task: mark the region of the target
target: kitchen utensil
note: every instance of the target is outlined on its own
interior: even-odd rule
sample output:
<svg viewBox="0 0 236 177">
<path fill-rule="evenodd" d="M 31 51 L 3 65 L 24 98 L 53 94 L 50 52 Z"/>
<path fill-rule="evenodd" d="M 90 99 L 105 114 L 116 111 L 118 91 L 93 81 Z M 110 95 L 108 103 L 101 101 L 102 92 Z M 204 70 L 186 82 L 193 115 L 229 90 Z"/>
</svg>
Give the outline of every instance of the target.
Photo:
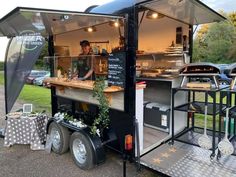
<svg viewBox="0 0 236 177">
<path fill-rule="evenodd" d="M 198 140 L 198 142 L 199 146 L 205 149 L 211 149 L 212 145 L 211 139 L 208 137 L 207 132 L 207 111 L 208 107 L 209 106 L 205 105 L 205 110 L 204 125 L 204 133 Z"/>
<path fill-rule="evenodd" d="M 230 155 L 234 152 L 234 148 L 233 146 L 228 139 L 228 126 L 229 112 L 229 108 L 226 108 L 226 116 L 225 131 L 225 136 L 223 140 L 218 144 L 218 147 L 221 153 L 225 155 Z"/>
<path fill-rule="evenodd" d="M 190 104 L 189 109 L 192 111 L 197 112 L 201 112 L 202 110 L 201 111 L 201 106 L 200 106 L 197 104 L 193 102 L 193 103 Z"/>
</svg>

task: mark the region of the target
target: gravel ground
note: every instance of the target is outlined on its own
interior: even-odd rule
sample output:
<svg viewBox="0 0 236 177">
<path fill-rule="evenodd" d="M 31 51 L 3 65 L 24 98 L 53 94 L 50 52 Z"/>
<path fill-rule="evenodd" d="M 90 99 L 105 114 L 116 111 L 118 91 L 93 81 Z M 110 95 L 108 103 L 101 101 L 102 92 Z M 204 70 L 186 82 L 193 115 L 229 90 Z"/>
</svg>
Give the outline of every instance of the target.
<svg viewBox="0 0 236 177">
<path fill-rule="evenodd" d="M 4 119 L 5 111 L 5 102 L 4 91 L 4 87 L 0 85 L 0 106 L 1 104 L 0 109 L 0 128 L 4 127 L 5 123 Z M 16 110 L 20 108 L 22 108 L 23 103 L 21 101 L 17 101 L 14 105 L 12 110 Z"/>
<path fill-rule="evenodd" d="M 122 161 L 119 155 L 113 152 L 107 151 L 107 159 L 105 163 L 91 170 L 87 171 L 80 170 L 73 161 L 71 156 L 69 152 L 62 155 L 58 155 L 54 153 L 49 154 L 44 151 L 34 151 L 30 150 L 29 145 L 14 145 L 9 148 L 3 147 L 3 139 L 0 139 L 0 177 L 96 177 L 122 177 Z M 158 176 L 144 169 L 141 172 L 137 173 L 134 165 L 127 162 L 127 177 L 153 177 Z M 4 91 L 2 86 L 0 86 L 0 106 L 1 104 L 0 116 L 3 117 L 4 115 Z M 15 110 L 22 107 L 22 103 L 18 101 L 14 106 L 13 110 Z M 2 117 L 0 120 L 0 127 L 4 127 L 5 122 Z"/>
</svg>

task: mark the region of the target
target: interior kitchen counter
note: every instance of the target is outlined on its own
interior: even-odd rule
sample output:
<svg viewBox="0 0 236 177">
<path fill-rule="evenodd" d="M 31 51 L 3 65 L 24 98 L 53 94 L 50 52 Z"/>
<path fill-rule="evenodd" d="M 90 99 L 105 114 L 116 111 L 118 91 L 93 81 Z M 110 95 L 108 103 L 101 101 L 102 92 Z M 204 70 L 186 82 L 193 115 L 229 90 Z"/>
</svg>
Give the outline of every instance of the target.
<svg viewBox="0 0 236 177">
<path fill-rule="evenodd" d="M 136 77 L 136 80 L 143 80 L 146 81 L 144 80 L 151 81 L 168 81 L 173 82 L 175 80 L 181 78 L 177 75 L 172 75 L 174 76 L 167 76 L 153 77 Z"/>
</svg>

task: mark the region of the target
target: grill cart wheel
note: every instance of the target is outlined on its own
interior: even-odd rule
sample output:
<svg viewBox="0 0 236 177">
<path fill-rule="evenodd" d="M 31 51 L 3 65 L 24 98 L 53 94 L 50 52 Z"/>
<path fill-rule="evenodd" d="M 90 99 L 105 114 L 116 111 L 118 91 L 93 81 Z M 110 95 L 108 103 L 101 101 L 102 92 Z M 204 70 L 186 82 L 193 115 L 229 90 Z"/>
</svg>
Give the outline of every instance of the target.
<svg viewBox="0 0 236 177">
<path fill-rule="evenodd" d="M 90 169 L 94 167 L 95 156 L 93 150 L 91 142 L 89 140 L 83 133 L 79 132 L 74 132 L 71 137 L 70 142 L 70 148 L 73 159 L 78 167 L 82 169 L 86 170 Z"/>
<path fill-rule="evenodd" d="M 69 133 L 68 129 L 60 125 L 55 122 L 52 122 L 49 127 L 49 134 L 52 140 L 52 150 L 56 153 L 58 154 L 62 154 L 68 151 L 69 143 Z"/>
</svg>

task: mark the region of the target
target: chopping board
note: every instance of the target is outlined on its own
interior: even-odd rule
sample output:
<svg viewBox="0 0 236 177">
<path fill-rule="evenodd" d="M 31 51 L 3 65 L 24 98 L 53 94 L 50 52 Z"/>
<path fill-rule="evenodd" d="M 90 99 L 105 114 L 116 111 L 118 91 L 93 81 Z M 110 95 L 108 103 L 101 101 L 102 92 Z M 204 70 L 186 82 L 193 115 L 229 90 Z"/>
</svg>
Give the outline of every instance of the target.
<svg viewBox="0 0 236 177">
<path fill-rule="evenodd" d="M 200 82 L 189 82 L 189 84 L 188 82 L 186 86 L 190 88 L 211 88 L 211 83 L 207 82 L 206 83 Z"/>
<path fill-rule="evenodd" d="M 156 72 L 146 72 L 141 74 L 143 75 L 141 76 L 148 77 L 156 77 L 160 75 L 160 73 Z"/>
</svg>

